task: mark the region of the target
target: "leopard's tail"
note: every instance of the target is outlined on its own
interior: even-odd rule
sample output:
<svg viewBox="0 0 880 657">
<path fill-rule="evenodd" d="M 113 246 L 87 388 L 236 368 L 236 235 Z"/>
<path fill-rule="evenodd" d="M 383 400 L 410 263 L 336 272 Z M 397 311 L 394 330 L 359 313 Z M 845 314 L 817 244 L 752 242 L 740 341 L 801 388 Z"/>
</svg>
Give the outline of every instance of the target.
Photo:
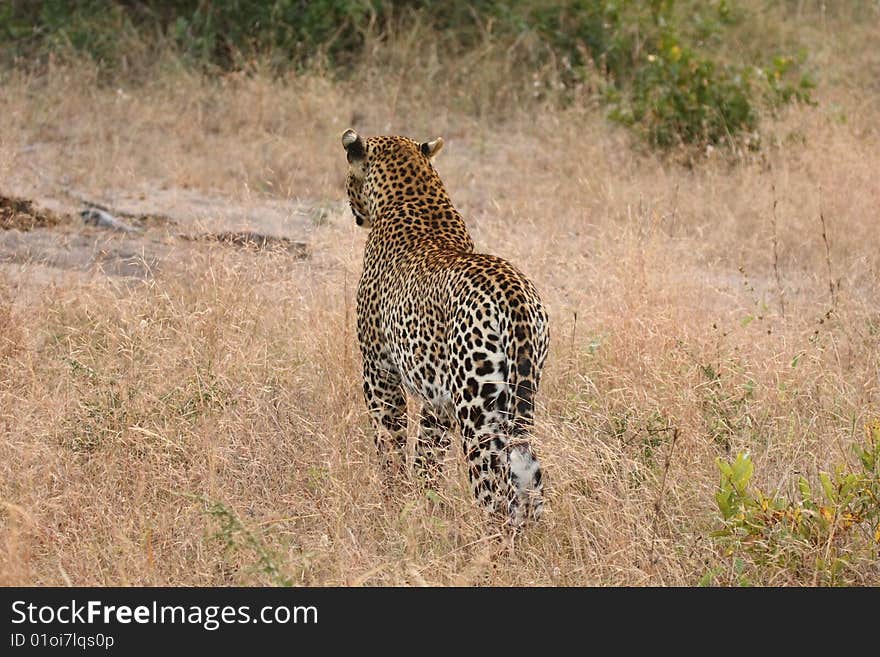
<svg viewBox="0 0 880 657">
<path fill-rule="evenodd" d="M 521 305 L 511 316 L 510 336 L 507 347 L 509 398 L 507 424 L 511 486 L 514 498 L 511 502 L 511 515 L 517 525 L 527 518 L 538 519 L 543 509 L 542 488 L 542 473 L 539 461 L 529 439 L 534 424 L 535 398 L 540 383 L 541 373 L 547 354 L 549 342 L 548 322 L 546 312 L 539 303 Z"/>
</svg>

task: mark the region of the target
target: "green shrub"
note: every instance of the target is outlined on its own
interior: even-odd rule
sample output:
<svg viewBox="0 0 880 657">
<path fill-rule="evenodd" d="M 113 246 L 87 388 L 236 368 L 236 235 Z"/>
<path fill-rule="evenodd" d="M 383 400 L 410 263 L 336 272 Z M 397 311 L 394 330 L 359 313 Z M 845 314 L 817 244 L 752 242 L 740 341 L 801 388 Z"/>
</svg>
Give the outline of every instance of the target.
<svg viewBox="0 0 880 657">
<path fill-rule="evenodd" d="M 242 54 L 246 56 L 257 54 L 273 56 L 276 64 L 305 62 L 319 53 L 328 56 L 333 64 L 351 63 L 351 59 L 363 46 L 362 35 L 358 29 L 375 10 L 370 0 L 321 0 L 305 2 L 301 0 L 238 0 L 233 2 L 179 2 L 180 8 L 171 26 L 171 33 L 182 52 L 200 62 L 210 62 L 226 69 L 237 64 L 236 58 Z"/>
<path fill-rule="evenodd" d="M 73 52 L 85 54 L 96 62 L 108 68 L 114 69 L 125 52 L 125 41 L 137 32 L 123 6 L 110 0 L 81 0 L 70 2 L 62 0 L 44 0 L 36 2 L 25 0 L 14 0 L 7 3 L 0 3 L 0 44 L 7 60 L 11 57 L 31 57 L 36 52 Z"/>
<path fill-rule="evenodd" d="M 764 67 L 726 61 L 715 53 L 719 42 L 731 36 L 730 31 L 746 19 L 744 13 L 727 0 L 704 2 L 665 0 L 571 0 L 534 11 L 531 16 L 534 26 L 570 64 L 567 83 L 574 87 L 596 70 L 605 81 L 604 96 L 611 118 L 637 130 L 651 145 L 664 148 L 685 144 L 703 145 L 728 143 L 744 139 L 752 146 L 762 108 L 772 109 L 789 102 L 810 102 L 811 79 L 804 75 L 797 79 L 796 72 L 804 58 L 776 56 Z"/>
<path fill-rule="evenodd" d="M 240 65 L 243 58 L 271 56 L 279 66 L 299 65 L 318 54 L 328 55 L 332 61 L 347 62 L 364 46 L 360 29 L 376 11 L 379 3 L 371 0 L 220 0 L 213 2 L 194 0 L 172 0 L 168 2 L 112 0 L 14 0 L 0 5 L 0 44 L 7 55 L 34 58 L 45 50 L 54 51 L 65 48 L 87 55 L 105 68 L 113 69 L 126 54 L 128 41 L 124 38 L 139 34 L 141 41 L 172 45 L 191 63 L 227 69 Z"/>
<path fill-rule="evenodd" d="M 853 472 L 839 465 L 833 473 L 819 472 L 817 487 L 801 475 L 795 495 L 791 498 L 779 495 L 767 496 L 751 484 L 754 467 L 749 455 L 739 454 L 733 462 L 717 461 L 721 477 L 715 497 L 721 517 L 721 527 L 711 535 L 734 560 L 741 578 L 746 561 L 762 567 L 773 566 L 788 570 L 799 580 L 809 577 L 816 583 L 844 584 L 853 582 L 850 567 L 860 562 L 876 562 L 880 545 L 880 419 L 866 426 L 866 440 L 864 445 L 857 444 L 852 447 L 859 461 L 859 469 Z"/>
<path fill-rule="evenodd" d="M 717 144 L 741 134 L 750 133 L 756 129 L 758 118 L 750 86 L 750 69 L 738 70 L 699 55 L 686 46 L 682 47 L 674 38 L 664 38 L 657 53 L 648 55 L 646 63 L 639 67 L 629 97 L 615 99 L 611 116 L 623 123 L 637 127 L 652 145 L 666 147 L 682 144 Z"/>
</svg>

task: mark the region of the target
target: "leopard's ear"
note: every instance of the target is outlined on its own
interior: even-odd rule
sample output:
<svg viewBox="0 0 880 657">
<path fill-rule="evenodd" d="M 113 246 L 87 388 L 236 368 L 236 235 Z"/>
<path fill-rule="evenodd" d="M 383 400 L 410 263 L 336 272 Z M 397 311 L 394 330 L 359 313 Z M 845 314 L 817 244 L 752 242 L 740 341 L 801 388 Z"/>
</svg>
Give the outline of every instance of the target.
<svg viewBox="0 0 880 657">
<path fill-rule="evenodd" d="M 444 143 L 442 137 L 438 137 L 431 141 L 425 142 L 420 145 L 421 152 L 429 158 L 435 157 L 443 147 Z"/>
<path fill-rule="evenodd" d="M 365 144 L 363 138 L 356 133 L 353 129 L 347 129 L 342 136 L 342 143 L 347 153 L 348 162 L 355 160 L 360 160 L 364 158 L 366 154 Z"/>
</svg>

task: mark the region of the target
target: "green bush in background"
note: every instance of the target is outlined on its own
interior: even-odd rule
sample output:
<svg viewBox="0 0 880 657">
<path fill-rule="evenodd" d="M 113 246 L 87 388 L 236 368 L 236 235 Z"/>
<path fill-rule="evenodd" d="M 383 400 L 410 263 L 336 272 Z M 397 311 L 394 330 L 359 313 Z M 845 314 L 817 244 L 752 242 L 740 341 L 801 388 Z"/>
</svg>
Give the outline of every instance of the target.
<svg viewBox="0 0 880 657">
<path fill-rule="evenodd" d="M 729 62 L 718 55 L 718 47 L 746 16 L 728 0 L 704 2 L 665 0 L 574 0 L 537 9 L 532 14 L 534 26 L 571 62 L 570 80 L 575 81 L 597 70 L 605 83 L 605 96 L 611 118 L 637 130 L 652 146 L 669 147 L 681 144 L 721 144 L 743 139 L 751 146 L 757 145 L 755 133 L 761 109 L 772 109 L 791 101 L 811 102 L 810 91 L 815 85 L 807 74 L 797 75 L 797 65 L 803 64 L 804 56 L 796 60 L 778 55 L 763 67 L 749 62 Z"/>
<path fill-rule="evenodd" d="M 116 62 L 122 54 L 121 43 L 125 37 L 130 37 L 136 33 L 128 12 L 121 3 L 99 0 L 66 2 L 59 0 L 30 1 L 26 0 L 13 0 L 0 4 L 0 47 L 3 53 L 3 61 L 7 64 L 14 59 L 40 58 L 48 52 L 72 51 L 84 54 L 107 65 Z"/>
<path fill-rule="evenodd" d="M 125 53 L 132 35 L 138 34 L 147 42 L 153 40 L 165 47 L 174 45 L 180 54 L 193 64 L 229 69 L 239 66 L 242 59 L 276 53 L 283 56 L 288 65 L 300 65 L 320 50 L 336 55 L 353 54 L 364 45 L 357 29 L 375 10 L 376 3 L 366 0 L 171 0 L 167 1 L 147 0 L 12 0 L 0 7 L 0 40 L 6 44 L 7 54 L 33 56 L 46 50 L 57 51 L 67 48 L 86 55 L 108 68 L 115 68 Z"/>
<path fill-rule="evenodd" d="M 12 0 L 0 5 L 0 49 L 3 61 L 31 64 L 50 53 L 86 55 L 111 76 L 124 68 L 133 42 L 160 50 L 172 48 L 188 65 L 216 71 L 235 69 L 253 60 L 268 62 L 274 70 L 304 67 L 318 59 L 340 77 L 355 69 L 366 45 L 366 34 L 382 34 L 405 21 L 417 21 L 442 35 L 457 53 L 480 48 L 490 39 L 513 45 L 526 33 L 542 44 L 542 53 L 556 64 L 562 84 L 555 97 L 561 102 L 578 102 L 577 90 L 587 83 L 597 88 L 611 119 L 631 127 L 651 145 L 662 149 L 681 145 L 756 144 L 759 116 L 790 102 L 811 102 L 812 80 L 802 72 L 805 52 L 794 58 L 778 52 L 765 53 L 766 61 L 733 61 L 722 46 L 735 40 L 736 30 L 752 18 L 735 0 L 582 0 L 502 2 L 498 0 L 477 0 L 470 2 L 412 0 L 390 3 L 379 0 L 172 0 L 164 3 L 153 0 Z"/>
<path fill-rule="evenodd" d="M 170 28 L 175 42 L 181 50 L 196 61 L 213 63 L 223 68 L 236 66 L 238 55 L 272 54 L 275 64 L 302 64 L 318 53 L 328 54 L 335 65 L 351 65 L 353 56 L 363 47 L 362 35 L 357 28 L 376 12 L 373 4 L 365 0 L 323 0 L 316 2 L 297 0 L 277 0 L 271 1 L 245 0 L 211 3 L 190 1 L 181 3 Z"/>
</svg>

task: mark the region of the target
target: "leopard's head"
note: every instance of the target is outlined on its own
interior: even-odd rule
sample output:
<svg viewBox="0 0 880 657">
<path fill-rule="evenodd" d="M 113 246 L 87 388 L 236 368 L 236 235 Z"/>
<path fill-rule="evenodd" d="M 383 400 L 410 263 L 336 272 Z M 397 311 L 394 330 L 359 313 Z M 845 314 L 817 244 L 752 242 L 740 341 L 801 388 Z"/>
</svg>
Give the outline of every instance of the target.
<svg viewBox="0 0 880 657">
<path fill-rule="evenodd" d="M 343 133 L 342 142 L 349 166 L 346 183 L 348 198 L 357 225 L 368 228 L 372 225 L 373 214 L 383 203 L 416 195 L 418 191 L 416 183 L 428 172 L 435 176 L 430 160 L 443 148 L 443 140 L 439 137 L 431 141 L 421 142 L 398 136 L 380 136 L 363 138 L 350 128 Z"/>
</svg>

